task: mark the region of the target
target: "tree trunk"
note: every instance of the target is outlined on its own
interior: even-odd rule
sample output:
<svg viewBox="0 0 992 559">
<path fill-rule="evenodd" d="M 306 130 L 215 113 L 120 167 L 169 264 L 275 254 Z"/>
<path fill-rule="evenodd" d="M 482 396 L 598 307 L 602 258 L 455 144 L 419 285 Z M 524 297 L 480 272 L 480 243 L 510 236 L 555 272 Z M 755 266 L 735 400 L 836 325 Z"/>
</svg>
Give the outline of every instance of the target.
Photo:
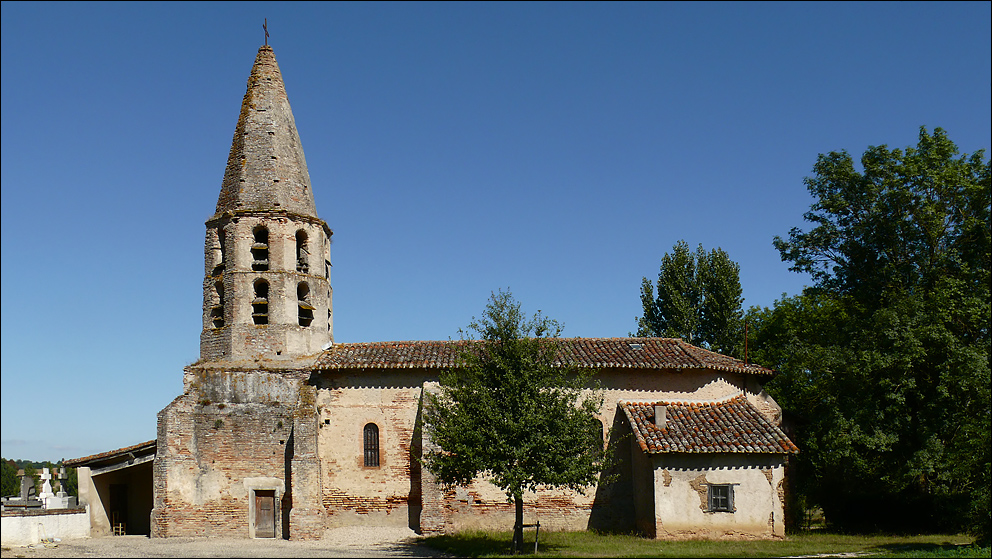
<svg viewBox="0 0 992 559">
<path fill-rule="evenodd" d="M 515 521 L 513 537 L 513 554 L 521 554 L 523 534 L 523 502 L 522 495 L 514 495 L 515 511 Z"/>
</svg>

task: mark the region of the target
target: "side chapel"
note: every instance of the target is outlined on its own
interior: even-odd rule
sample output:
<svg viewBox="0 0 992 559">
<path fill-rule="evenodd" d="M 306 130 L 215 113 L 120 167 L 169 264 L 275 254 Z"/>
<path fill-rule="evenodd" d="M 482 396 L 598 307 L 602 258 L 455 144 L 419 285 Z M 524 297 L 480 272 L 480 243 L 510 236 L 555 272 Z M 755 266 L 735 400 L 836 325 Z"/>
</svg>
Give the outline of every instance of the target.
<svg viewBox="0 0 992 559">
<path fill-rule="evenodd" d="M 510 529 L 513 510 L 501 491 L 481 478 L 468 487 L 443 490 L 417 460 L 431 444 L 422 430 L 422 397 L 444 369 L 458 367 L 458 341 L 334 343 L 330 251 L 331 228 L 318 217 L 304 154 L 274 52 L 268 44 L 259 49 L 247 85 L 214 215 L 206 221 L 200 360 L 184 369 L 184 391 L 159 413 L 152 474 L 153 494 L 149 533 L 154 537 L 190 536 L 319 539 L 327 529 L 350 525 L 406 526 L 425 534 L 476 527 Z M 690 345 L 677 338 L 571 338 L 564 341 L 562 358 L 597 370 L 605 399 L 600 415 L 604 444 L 615 460 L 609 479 L 583 493 L 547 489 L 526 497 L 525 520 L 553 530 L 637 530 L 654 538 L 776 538 L 784 536 L 785 464 L 798 450 L 781 429 L 781 409 L 762 388 L 774 371 Z"/>
</svg>

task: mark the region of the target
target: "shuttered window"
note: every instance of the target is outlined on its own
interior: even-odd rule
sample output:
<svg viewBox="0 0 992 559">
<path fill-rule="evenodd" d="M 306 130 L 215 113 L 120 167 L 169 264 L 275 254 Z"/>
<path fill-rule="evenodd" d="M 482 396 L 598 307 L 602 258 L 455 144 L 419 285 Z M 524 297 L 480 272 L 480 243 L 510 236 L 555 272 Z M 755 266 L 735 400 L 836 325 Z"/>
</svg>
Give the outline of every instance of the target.
<svg viewBox="0 0 992 559">
<path fill-rule="evenodd" d="M 729 484 L 721 484 L 717 485 L 709 485 L 709 512 L 732 512 L 735 510 L 733 501 L 734 497 L 733 485 Z"/>
</svg>

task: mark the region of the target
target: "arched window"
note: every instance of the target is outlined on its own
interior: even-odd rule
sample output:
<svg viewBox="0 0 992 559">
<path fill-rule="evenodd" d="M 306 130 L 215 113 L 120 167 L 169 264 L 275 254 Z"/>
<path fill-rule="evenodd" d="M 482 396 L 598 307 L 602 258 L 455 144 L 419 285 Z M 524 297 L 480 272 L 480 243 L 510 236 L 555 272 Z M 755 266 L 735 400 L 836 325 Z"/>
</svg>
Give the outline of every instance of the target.
<svg viewBox="0 0 992 559">
<path fill-rule="evenodd" d="M 296 232 L 296 245 L 297 271 L 301 273 L 308 273 L 309 269 L 309 254 L 307 246 L 307 233 L 301 229 Z"/>
<path fill-rule="evenodd" d="M 265 280 L 259 279 L 254 284 L 254 298 L 252 302 L 252 316 L 254 324 L 259 325 L 263 325 L 268 324 L 268 296 L 269 288 L 268 284 Z"/>
<path fill-rule="evenodd" d="M 251 253 L 253 257 L 252 271 L 265 271 L 269 270 L 269 234 L 267 229 L 263 226 L 259 226 L 253 229 L 254 241 L 251 248 Z"/>
<path fill-rule="evenodd" d="M 364 463 L 366 467 L 379 467 L 379 431 L 377 425 L 370 423 L 364 426 Z"/>
<path fill-rule="evenodd" d="M 211 310 L 211 317 L 214 328 L 221 328 L 225 325 L 224 320 L 224 290 L 223 281 L 217 281 L 214 285 L 216 296 L 217 296 L 216 303 Z"/>
<path fill-rule="evenodd" d="M 298 314 L 299 325 L 305 327 L 309 327 L 311 324 L 314 318 L 313 312 L 315 308 L 310 304 L 309 299 L 310 290 L 306 282 L 299 282 L 297 291 L 299 315 Z"/>
<path fill-rule="evenodd" d="M 225 268 L 225 235 L 223 229 L 217 228 L 217 242 L 214 248 L 214 267 L 211 274 L 214 277 L 221 275 Z"/>
</svg>

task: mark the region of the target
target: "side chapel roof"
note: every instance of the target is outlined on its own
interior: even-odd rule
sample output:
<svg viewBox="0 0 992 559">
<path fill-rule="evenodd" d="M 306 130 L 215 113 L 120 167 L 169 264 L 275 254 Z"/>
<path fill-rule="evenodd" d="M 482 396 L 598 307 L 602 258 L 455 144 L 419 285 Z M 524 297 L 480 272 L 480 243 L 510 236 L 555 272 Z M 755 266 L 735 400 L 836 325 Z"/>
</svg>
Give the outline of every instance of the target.
<svg viewBox="0 0 992 559">
<path fill-rule="evenodd" d="M 227 163 L 214 218 L 228 212 L 233 213 L 276 210 L 313 218 L 317 217 L 310 179 L 301 143 L 282 77 L 271 46 L 266 45 L 259 48 L 248 82 Z"/>
<path fill-rule="evenodd" d="M 603 369 L 612 368 L 667 369 L 708 369 L 772 377 L 772 370 L 691 345 L 680 339 L 668 338 L 562 338 L 560 360 L 576 366 Z M 418 341 L 351 343 L 336 344 L 318 356 L 315 367 L 322 370 L 366 368 L 380 369 L 405 368 L 444 369 L 461 365 L 460 353 L 470 344 L 483 342 L 475 341 L 450 340 L 446 341 Z"/>
<path fill-rule="evenodd" d="M 775 426 L 741 395 L 722 402 L 620 402 L 641 450 L 649 454 L 672 453 L 758 453 L 787 454 L 800 452 L 796 446 L 779 427 Z M 666 406 L 667 423 L 665 428 L 658 427 L 655 422 L 655 406 Z"/>
</svg>

